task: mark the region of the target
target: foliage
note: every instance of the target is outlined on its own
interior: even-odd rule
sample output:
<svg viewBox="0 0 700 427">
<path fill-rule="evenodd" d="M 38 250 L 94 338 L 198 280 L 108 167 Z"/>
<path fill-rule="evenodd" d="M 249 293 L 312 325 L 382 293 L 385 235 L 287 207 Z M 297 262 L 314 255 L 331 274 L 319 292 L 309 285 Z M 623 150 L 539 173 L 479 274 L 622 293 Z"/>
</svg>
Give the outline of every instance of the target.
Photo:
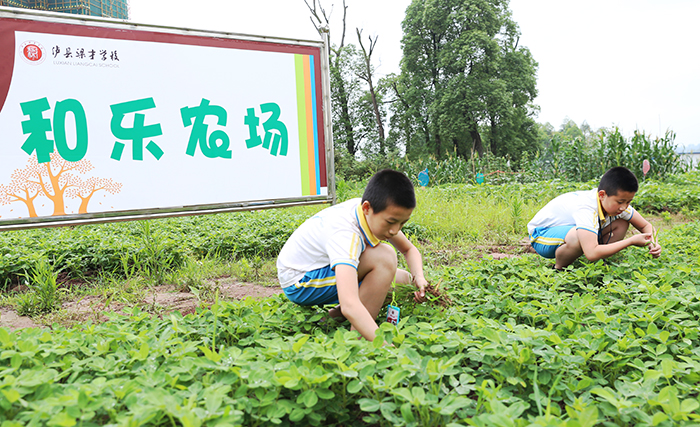
<svg viewBox="0 0 700 427">
<path fill-rule="evenodd" d="M 161 283 L 168 273 L 183 266 L 188 256 L 202 259 L 208 256 L 229 259 L 259 256 L 265 258 L 275 257 L 290 234 L 310 215 L 323 207 L 311 206 L 292 210 L 260 211 L 175 218 L 81 226 L 11 231 L 0 233 L 0 283 L 7 289 L 16 284 L 32 270 L 42 257 L 52 260 L 61 259 L 60 268 L 72 277 L 82 277 L 106 273 L 125 277 L 135 274 L 141 274 L 155 283 Z M 50 263 L 54 268 L 59 269 L 59 263 Z"/>
<path fill-rule="evenodd" d="M 482 174 L 486 183 L 497 184 L 508 182 L 533 183 L 557 179 L 575 182 L 597 181 L 609 168 L 620 165 L 625 166 L 634 172 L 640 182 L 673 180 L 673 177 L 689 171 L 691 166 L 682 162 L 675 150 L 674 135 L 671 131 L 663 137 L 654 139 L 643 133 L 637 132 L 627 141 L 621 134 L 618 128 L 611 130 L 602 129 L 584 138 L 578 137 L 567 139 L 564 133 L 553 133 L 543 149 L 531 156 L 524 152 L 518 162 L 507 157 L 497 157 L 488 152 L 482 156 L 474 155 L 467 159 L 461 158 L 454 153 L 439 160 L 434 157 L 425 157 L 412 160 L 405 158 L 391 160 L 388 166 L 406 173 L 419 186 L 418 173 L 427 169 L 430 176 L 430 185 L 476 183 L 477 174 Z M 642 169 L 644 159 L 650 162 L 650 171 L 645 175 Z"/>
<path fill-rule="evenodd" d="M 516 173 L 512 170 L 509 159 L 496 157 L 487 152 L 484 156 L 475 155 L 467 160 L 453 154 L 440 160 L 430 157 L 426 159 L 420 159 L 416 161 L 396 160 L 389 167 L 401 171 L 411 178 L 416 186 L 420 186 L 417 176 L 422 171 L 427 170 L 430 178 L 429 185 L 462 184 L 477 184 L 477 174 L 482 174 L 488 183 L 497 184 L 516 180 Z"/>
<path fill-rule="evenodd" d="M 531 102 L 536 95 L 535 83 L 536 63 L 527 48 L 518 45 L 519 29 L 511 19 L 507 1 L 487 2 L 472 0 L 429 1 L 415 0 L 408 6 L 403 24 L 403 55 L 401 74 L 392 84 L 397 100 L 393 105 L 394 125 L 404 126 L 395 138 L 402 138 L 409 158 L 416 158 L 414 153 L 429 154 L 439 159 L 454 150 L 457 156 L 468 159 L 472 152 L 484 153 L 482 126 L 487 128 L 488 141 L 494 154 L 519 157 L 522 151 L 533 150 L 536 136 L 533 117 L 535 109 Z M 510 150 L 505 141 L 510 141 Z"/>
<path fill-rule="evenodd" d="M 638 131 L 627 141 L 618 128 L 610 130 L 604 128 L 589 137 L 577 136 L 569 139 L 564 133 L 554 133 L 546 148 L 532 157 L 525 157 L 521 162 L 523 181 L 534 181 L 556 178 L 577 181 L 584 181 L 598 179 L 610 168 L 616 166 L 624 166 L 632 170 L 640 181 L 647 179 L 665 179 L 670 176 L 686 171 L 688 166 L 680 161 L 680 157 L 675 151 L 675 134 L 669 131 L 664 136 L 653 139 L 645 133 Z M 651 167 L 649 173 L 645 176 L 642 169 L 644 159 L 648 160 Z"/>
<path fill-rule="evenodd" d="M 83 278 L 103 275 L 124 278 L 140 275 L 154 283 L 161 283 L 175 271 L 182 271 L 184 275 L 192 275 L 197 261 L 208 259 L 267 259 L 275 257 L 291 233 L 306 219 L 325 206 L 320 205 L 277 210 L 270 210 L 81 226 L 0 232 L 0 287 L 6 290 L 20 283 L 43 260 L 61 260 L 60 264 L 47 261 L 51 268 L 73 278 Z M 416 182 L 418 206 L 404 231 L 420 241 L 444 244 L 481 243 L 512 244 L 526 235 L 524 224 L 548 201 L 564 192 L 594 188 L 597 181 L 579 183 L 556 180 L 519 184 L 519 174 L 494 172 L 507 168 L 507 163 L 488 155 L 473 162 L 454 157 L 441 161 L 395 163 L 395 167 L 404 172 Z M 645 212 L 662 212 L 692 214 L 700 209 L 700 170 L 670 177 L 666 182 L 649 179 L 642 182 L 632 206 Z M 337 196 L 339 201 L 362 196 L 366 181 L 347 181 L 340 178 L 337 183 Z M 419 186 L 416 175 L 427 167 L 431 173 L 431 183 L 425 189 Z M 485 172 L 485 184 L 474 184 L 473 168 Z M 464 184 L 448 184 L 456 181 Z"/>
<path fill-rule="evenodd" d="M 533 255 L 505 261 L 483 260 L 444 270 L 438 277 L 454 304 L 446 308 L 400 300 L 403 317 L 398 327 L 384 323 L 375 342 L 361 340 L 343 324 L 321 322 L 322 312 L 290 303 L 283 297 L 220 303 L 185 318 L 176 313 L 160 318 L 135 310 L 104 323 L 71 329 L 0 331 L 0 392 L 0 420 L 7 426 L 51 425 L 116 426 L 143 425 L 159 426 L 314 425 L 442 426 L 447 425 L 591 425 L 691 425 L 700 419 L 698 400 L 700 360 L 700 298 L 700 226 L 691 223 L 659 235 L 666 252 L 657 261 L 633 247 L 605 263 L 577 262 L 574 268 L 559 274 L 547 266 L 547 261 Z"/>
<path fill-rule="evenodd" d="M 17 302 L 17 311 L 19 315 L 32 316 L 48 313 L 57 309 L 60 304 L 60 299 L 58 283 L 58 272 L 54 271 L 53 267 L 45 257 L 41 257 L 37 261 L 26 275 L 24 282 L 30 291 L 22 295 Z"/>
<path fill-rule="evenodd" d="M 634 204 L 646 211 L 669 212 L 675 213 L 680 212 L 690 212 L 700 208 L 700 171 L 694 171 L 681 174 L 673 175 L 663 182 L 653 180 L 649 180 L 642 183 L 639 190 L 636 194 Z"/>
</svg>

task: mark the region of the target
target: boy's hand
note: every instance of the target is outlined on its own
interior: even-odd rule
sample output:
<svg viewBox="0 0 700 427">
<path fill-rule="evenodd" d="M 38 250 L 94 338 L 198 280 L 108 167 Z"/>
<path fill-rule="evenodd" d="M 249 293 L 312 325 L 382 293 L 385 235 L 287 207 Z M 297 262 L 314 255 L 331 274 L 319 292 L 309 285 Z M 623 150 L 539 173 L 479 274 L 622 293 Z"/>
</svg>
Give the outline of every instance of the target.
<svg viewBox="0 0 700 427">
<path fill-rule="evenodd" d="M 653 245 L 652 238 L 652 233 L 640 233 L 629 238 L 630 243 L 635 246 L 642 247 L 650 245 Z"/>
<path fill-rule="evenodd" d="M 657 258 L 660 256 L 662 249 L 660 245 L 656 244 L 652 241 L 649 245 L 649 252 L 652 257 Z"/>
<path fill-rule="evenodd" d="M 428 284 L 427 280 L 423 277 L 414 277 L 414 284 L 419 290 L 414 292 L 414 301 L 419 303 L 423 303 L 427 301 L 425 294 L 425 288 Z"/>
</svg>

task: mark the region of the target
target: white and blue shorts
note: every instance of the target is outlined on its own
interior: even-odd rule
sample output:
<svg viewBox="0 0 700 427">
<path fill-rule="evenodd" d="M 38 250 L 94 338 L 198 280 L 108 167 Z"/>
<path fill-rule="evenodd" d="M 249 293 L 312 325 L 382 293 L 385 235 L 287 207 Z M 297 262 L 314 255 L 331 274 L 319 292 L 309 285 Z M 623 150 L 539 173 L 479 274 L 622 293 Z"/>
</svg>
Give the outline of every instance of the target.
<svg viewBox="0 0 700 427">
<path fill-rule="evenodd" d="M 282 289 L 291 302 L 305 306 L 317 305 L 338 304 L 338 295 L 335 271 L 329 265 L 306 273 L 296 284 Z"/>
<path fill-rule="evenodd" d="M 555 253 L 559 246 L 564 245 L 567 233 L 576 225 L 564 225 L 547 228 L 536 228 L 530 237 L 531 245 L 540 256 L 551 259 L 555 258 Z"/>
</svg>

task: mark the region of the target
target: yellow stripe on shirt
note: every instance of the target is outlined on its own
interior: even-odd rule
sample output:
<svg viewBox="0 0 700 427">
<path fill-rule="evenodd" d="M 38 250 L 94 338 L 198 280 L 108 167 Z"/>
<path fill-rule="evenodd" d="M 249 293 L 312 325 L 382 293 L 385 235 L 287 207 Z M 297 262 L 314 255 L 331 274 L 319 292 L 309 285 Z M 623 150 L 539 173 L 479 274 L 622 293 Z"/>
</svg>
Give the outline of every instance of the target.
<svg viewBox="0 0 700 427">
<path fill-rule="evenodd" d="M 349 257 L 352 259 L 357 259 L 358 257 L 358 249 L 360 245 L 360 238 L 357 234 L 353 234 L 351 242 L 351 245 L 349 253 Z"/>
</svg>

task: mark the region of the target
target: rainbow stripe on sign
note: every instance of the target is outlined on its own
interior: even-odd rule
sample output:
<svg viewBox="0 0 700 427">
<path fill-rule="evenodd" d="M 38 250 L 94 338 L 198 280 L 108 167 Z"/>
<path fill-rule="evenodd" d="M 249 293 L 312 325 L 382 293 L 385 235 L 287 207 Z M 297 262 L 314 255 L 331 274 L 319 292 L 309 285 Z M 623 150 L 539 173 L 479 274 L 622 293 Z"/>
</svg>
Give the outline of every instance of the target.
<svg viewBox="0 0 700 427">
<path fill-rule="evenodd" d="M 309 55 L 295 54 L 295 68 L 296 80 L 300 159 L 302 195 L 319 195 L 321 190 L 321 173 L 320 169 L 317 106 L 316 98 L 317 94 L 316 81 L 314 71 L 314 57 Z"/>
</svg>

